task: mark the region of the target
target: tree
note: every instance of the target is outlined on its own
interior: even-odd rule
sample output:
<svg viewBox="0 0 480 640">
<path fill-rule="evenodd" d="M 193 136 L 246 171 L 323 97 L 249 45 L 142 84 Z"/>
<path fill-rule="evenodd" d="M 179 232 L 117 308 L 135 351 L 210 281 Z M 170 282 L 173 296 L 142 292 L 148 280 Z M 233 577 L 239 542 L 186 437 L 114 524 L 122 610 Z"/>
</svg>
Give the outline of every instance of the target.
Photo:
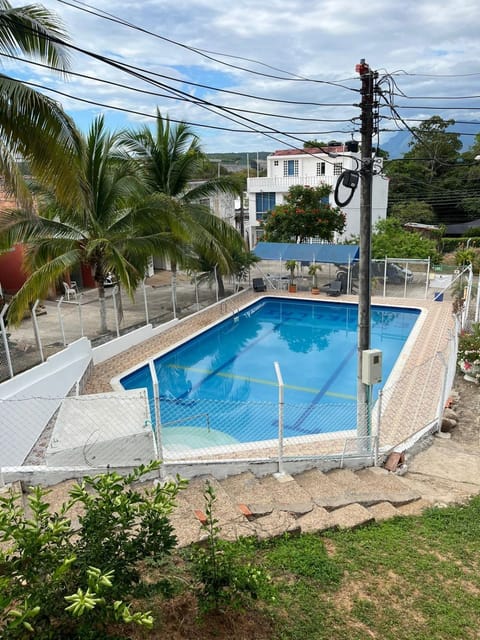
<svg viewBox="0 0 480 640">
<path fill-rule="evenodd" d="M 378 221 L 375 226 L 375 230 L 372 236 L 372 258 L 377 259 L 382 259 L 386 257 L 393 258 L 402 258 L 425 259 L 430 257 L 433 262 L 437 263 L 441 261 L 441 256 L 437 250 L 435 240 L 431 240 L 423 237 L 419 234 L 406 231 L 401 225 L 399 221 L 393 218 L 386 218 L 388 219 Z"/>
<path fill-rule="evenodd" d="M 197 241 L 193 237 L 188 258 L 183 260 L 183 264 L 188 270 L 197 274 L 199 282 L 206 282 L 210 284 L 215 281 L 218 287 L 218 297 L 225 297 L 225 288 L 223 280 L 224 276 L 235 276 L 238 281 L 245 279 L 251 266 L 260 260 L 257 256 L 247 250 L 240 234 L 223 233 L 225 227 L 218 227 L 214 225 L 206 229 L 215 240 L 213 244 L 202 237 Z M 219 247 L 223 249 L 219 255 Z"/>
<path fill-rule="evenodd" d="M 183 247 L 184 261 L 188 254 L 187 247 L 194 241 L 196 246 L 203 244 L 209 256 L 213 256 L 221 269 L 227 269 L 227 257 L 224 248 L 225 244 L 238 242 L 239 234 L 231 225 L 216 216 L 201 201 L 217 193 L 236 193 L 238 189 L 229 177 L 219 177 L 207 180 L 192 186 L 191 181 L 204 161 L 204 155 L 197 137 L 185 122 L 172 126 L 168 117 L 163 117 L 157 108 L 156 129 L 154 133 L 146 126 L 137 131 L 129 131 L 121 139 L 141 171 L 148 194 L 162 194 L 171 200 L 177 214 L 174 220 L 162 216 L 162 211 L 158 210 L 158 224 L 163 231 L 171 233 L 177 240 L 177 248 Z M 174 296 L 176 266 L 178 261 L 182 262 L 182 252 L 170 255 L 173 278 Z"/>
<path fill-rule="evenodd" d="M 436 114 L 412 129 L 413 136 L 409 144 L 410 150 L 400 159 L 385 163 L 385 172 L 390 179 L 389 188 L 390 213 L 393 205 L 413 201 L 420 201 L 430 204 L 433 208 L 436 220 L 447 222 L 451 219 L 457 219 L 461 214 L 461 202 L 467 188 L 465 166 L 460 166 L 462 145 L 459 134 L 448 130 L 456 122 L 452 120 L 445 120 Z"/>
<path fill-rule="evenodd" d="M 72 121 L 64 112 L 59 104 L 17 80 L 2 74 L 0 80 L 0 169 L 9 188 L 22 205 L 31 205 L 31 195 L 23 177 L 19 157 L 26 161 L 30 171 L 52 187 L 60 198 L 67 198 L 74 168 L 69 158 L 75 152 L 78 142 L 78 135 Z M 40 5 L 31 5 L 13 8 L 7 0 L 0 0 L 0 53 L 8 56 L 21 54 L 38 59 L 63 74 L 68 70 L 68 56 L 63 45 L 66 40 L 66 35 L 60 22 L 56 16 Z"/>
<path fill-rule="evenodd" d="M 25 210 L 5 211 L 0 214 L 0 246 L 8 247 L 22 242 L 26 249 L 26 266 L 31 275 L 13 298 L 8 314 L 10 322 L 19 323 L 30 303 L 46 294 L 49 289 L 67 273 L 82 264 L 89 265 L 98 288 L 102 331 L 107 331 L 104 281 L 108 272 L 113 272 L 121 285 L 131 296 L 143 277 L 147 261 L 152 254 L 175 255 L 178 250 L 171 234 L 158 228 L 157 211 L 161 207 L 165 217 L 175 221 L 177 212 L 171 200 L 156 194 L 145 199 L 143 185 L 136 173 L 138 167 L 120 150 L 118 134 L 111 134 L 105 129 L 103 116 L 94 121 L 75 158 L 76 179 L 71 183 L 72 203 L 81 203 L 63 208 L 49 193 L 39 198 L 39 215 Z"/>
<path fill-rule="evenodd" d="M 275 242 L 304 242 L 307 238 L 316 237 L 326 240 L 331 240 L 335 231 L 340 233 L 344 230 L 346 222 L 345 215 L 339 208 L 331 207 L 328 203 L 328 199 L 331 189 L 328 185 L 313 187 L 298 185 L 293 185 L 289 190 L 285 198 L 285 203 L 277 206 L 269 214 L 264 224 L 265 240 Z"/>
<path fill-rule="evenodd" d="M 455 119 L 443 120 L 439 115 L 435 115 L 423 122 L 417 127 L 412 127 L 413 139 L 409 142 L 410 151 L 405 154 L 405 158 L 410 159 L 421 160 L 424 174 L 427 178 L 432 179 L 441 175 L 448 171 L 449 163 L 455 163 L 457 159 L 462 146 L 459 133 L 446 131 L 455 124 Z"/>
</svg>

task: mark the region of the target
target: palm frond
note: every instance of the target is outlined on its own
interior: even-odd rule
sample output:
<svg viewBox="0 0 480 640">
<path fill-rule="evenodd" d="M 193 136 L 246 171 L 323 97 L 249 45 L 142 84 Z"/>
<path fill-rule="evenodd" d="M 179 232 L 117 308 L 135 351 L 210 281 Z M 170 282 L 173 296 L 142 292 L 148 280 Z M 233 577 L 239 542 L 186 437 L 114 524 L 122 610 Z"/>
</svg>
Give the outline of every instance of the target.
<svg viewBox="0 0 480 640">
<path fill-rule="evenodd" d="M 15 55 L 19 52 L 35 57 L 64 72 L 69 69 L 69 56 L 63 44 L 69 40 L 59 17 L 40 5 L 28 5 L 14 8 L 5 0 L 0 3 L 0 51 L 9 54 Z"/>
</svg>

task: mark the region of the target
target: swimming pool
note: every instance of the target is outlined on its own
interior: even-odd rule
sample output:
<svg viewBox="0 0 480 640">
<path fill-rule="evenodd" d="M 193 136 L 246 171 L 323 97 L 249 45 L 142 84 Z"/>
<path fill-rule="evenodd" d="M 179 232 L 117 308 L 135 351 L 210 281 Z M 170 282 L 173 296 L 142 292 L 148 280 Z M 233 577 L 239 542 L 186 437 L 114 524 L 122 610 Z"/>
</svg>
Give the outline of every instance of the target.
<svg viewBox="0 0 480 640">
<path fill-rule="evenodd" d="M 208 445 L 270 440 L 276 437 L 278 429 L 278 388 L 273 362 L 279 363 L 285 385 L 285 421 L 284 434 L 286 438 L 311 436 L 316 434 L 356 428 L 357 348 L 357 305 L 343 302 L 309 301 L 265 297 L 236 314 L 156 359 L 155 366 L 159 382 L 161 418 L 166 443 L 195 449 L 206 445 L 205 432 L 209 432 Z M 383 351 L 383 382 L 387 379 L 420 313 L 417 309 L 373 306 L 371 313 L 371 346 Z M 120 383 L 126 389 L 146 387 L 152 401 L 153 391 L 148 364 L 120 378 Z M 378 394 L 382 384 L 374 386 L 374 397 Z"/>
</svg>

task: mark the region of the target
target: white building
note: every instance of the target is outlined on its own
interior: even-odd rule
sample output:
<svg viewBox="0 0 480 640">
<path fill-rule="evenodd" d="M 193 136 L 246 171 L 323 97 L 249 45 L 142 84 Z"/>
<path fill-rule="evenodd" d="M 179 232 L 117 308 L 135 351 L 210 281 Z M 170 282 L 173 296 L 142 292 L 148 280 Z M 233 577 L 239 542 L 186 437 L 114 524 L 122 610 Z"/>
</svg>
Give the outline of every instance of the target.
<svg viewBox="0 0 480 640">
<path fill-rule="evenodd" d="M 322 149 L 294 149 L 280 150 L 267 157 L 267 177 L 249 178 L 247 182 L 247 188 L 249 204 L 249 237 L 252 248 L 262 237 L 263 231 L 260 225 L 265 216 L 275 206 L 283 203 L 290 187 L 299 184 L 314 187 L 326 184 L 331 185 L 330 205 L 335 206 L 333 192 L 338 178 L 344 170 L 355 170 L 359 166 L 360 152 L 349 151 L 350 144 L 337 146 L 329 146 Z M 388 180 L 382 173 L 373 176 L 372 199 L 372 225 L 380 219 L 385 219 L 388 199 Z M 347 223 L 344 233 L 336 236 L 335 241 L 347 239 L 353 235 L 358 236 L 360 231 L 360 186 L 359 184 L 350 203 L 341 209 L 345 212 Z M 349 192 L 344 189 L 340 192 L 340 198 L 345 200 Z M 382 166 L 381 158 L 375 164 L 376 171 L 380 171 Z"/>
</svg>

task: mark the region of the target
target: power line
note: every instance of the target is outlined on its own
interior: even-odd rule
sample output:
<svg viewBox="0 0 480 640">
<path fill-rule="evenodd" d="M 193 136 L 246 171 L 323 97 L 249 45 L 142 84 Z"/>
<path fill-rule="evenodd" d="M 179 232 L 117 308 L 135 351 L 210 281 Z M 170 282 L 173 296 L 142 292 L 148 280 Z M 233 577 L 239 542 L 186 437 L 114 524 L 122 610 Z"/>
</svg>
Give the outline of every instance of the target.
<svg viewBox="0 0 480 640">
<path fill-rule="evenodd" d="M 161 87 L 177 98 L 181 97 L 185 101 L 197 105 L 218 116 L 221 116 L 238 124 L 241 121 L 248 124 L 245 125 L 250 128 L 251 132 L 263 135 L 282 144 L 286 144 L 284 140 L 279 139 L 276 135 L 285 135 L 286 137 L 303 144 L 304 140 L 289 134 L 285 134 L 277 129 L 264 124 L 259 123 L 252 119 L 232 112 L 229 108 L 217 105 L 208 100 L 198 97 L 194 97 L 182 90 L 173 88 L 162 82 L 146 76 L 131 68 L 131 66 L 120 63 L 110 58 L 87 50 L 72 44 L 54 36 L 42 36 L 47 39 L 60 45 L 72 49 L 85 55 L 126 73 L 138 79 L 153 85 Z M 260 131 L 255 127 L 265 127 L 267 131 L 264 130 Z M 328 159 L 324 158 L 325 162 L 332 164 Z M 336 105 L 339 106 L 353 106 L 351 105 Z M 316 156 L 315 152 L 309 155 Z M 24 27 L 25 30 L 32 30 Z"/>
<path fill-rule="evenodd" d="M 171 98 L 168 94 L 164 94 L 121 83 L 90 75 L 73 71 L 69 71 L 69 75 L 116 87 L 137 93 L 156 97 Z M 235 107 L 227 107 L 234 111 L 240 111 L 257 115 L 262 115 L 270 117 L 313 122 L 351 122 L 353 118 L 333 119 L 312 118 L 299 116 L 293 116 L 282 114 L 263 112 Z M 57 68 L 45 64 L 8 54 L 4 54 L 0 52 L 0 56 L 10 59 L 19 61 L 46 69 L 57 71 Z M 269 99 L 236 92 L 232 92 L 245 97 L 251 97 L 260 100 L 269 100 L 273 102 L 289 103 L 296 106 L 301 105 L 306 105 L 323 106 L 317 103 L 296 102 L 292 101 Z M 211 89 L 218 90 L 207 85 L 203 85 L 173 78 L 169 76 L 158 74 L 161 77 L 174 80 L 183 84 L 191 84 L 194 86 L 207 87 Z"/>
<path fill-rule="evenodd" d="M 29 86 L 51 92 L 73 100 L 99 107 L 130 114 L 155 119 L 156 115 L 154 114 L 126 108 L 100 102 L 84 98 L 61 91 L 57 89 L 36 83 L 20 80 L 13 78 L 17 81 Z M 192 122 L 170 118 L 170 122 L 180 123 L 184 123 L 190 126 L 211 129 L 236 133 L 252 133 L 252 129 L 235 129 L 227 127 L 222 127 L 218 125 L 210 125 L 202 123 Z M 352 131 L 336 130 L 329 131 L 297 132 L 282 132 L 283 134 L 294 135 L 324 135 L 336 133 L 343 133 L 348 134 Z M 262 135 L 263 131 L 257 131 Z M 170 99 L 171 96 L 164 96 Z M 269 131 L 264 132 L 269 134 Z"/>
<path fill-rule="evenodd" d="M 59 3 L 109 21 L 114 22 L 156 38 L 186 49 L 213 61 L 225 66 L 264 77 L 268 77 L 273 79 L 286 80 L 297 82 L 310 82 L 329 85 L 341 88 L 358 93 L 358 89 L 356 89 L 330 81 L 319 80 L 303 77 L 288 71 L 272 67 L 260 61 L 227 54 L 212 52 L 204 49 L 196 48 L 155 33 L 149 30 L 129 22 L 115 15 L 99 9 L 84 2 L 79 2 L 75 3 L 64 0 L 57 0 Z M 230 64 L 212 57 L 208 54 L 218 55 L 240 59 L 264 66 L 286 74 L 293 77 L 287 78 L 265 74 L 246 68 Z"/>
</svg>

